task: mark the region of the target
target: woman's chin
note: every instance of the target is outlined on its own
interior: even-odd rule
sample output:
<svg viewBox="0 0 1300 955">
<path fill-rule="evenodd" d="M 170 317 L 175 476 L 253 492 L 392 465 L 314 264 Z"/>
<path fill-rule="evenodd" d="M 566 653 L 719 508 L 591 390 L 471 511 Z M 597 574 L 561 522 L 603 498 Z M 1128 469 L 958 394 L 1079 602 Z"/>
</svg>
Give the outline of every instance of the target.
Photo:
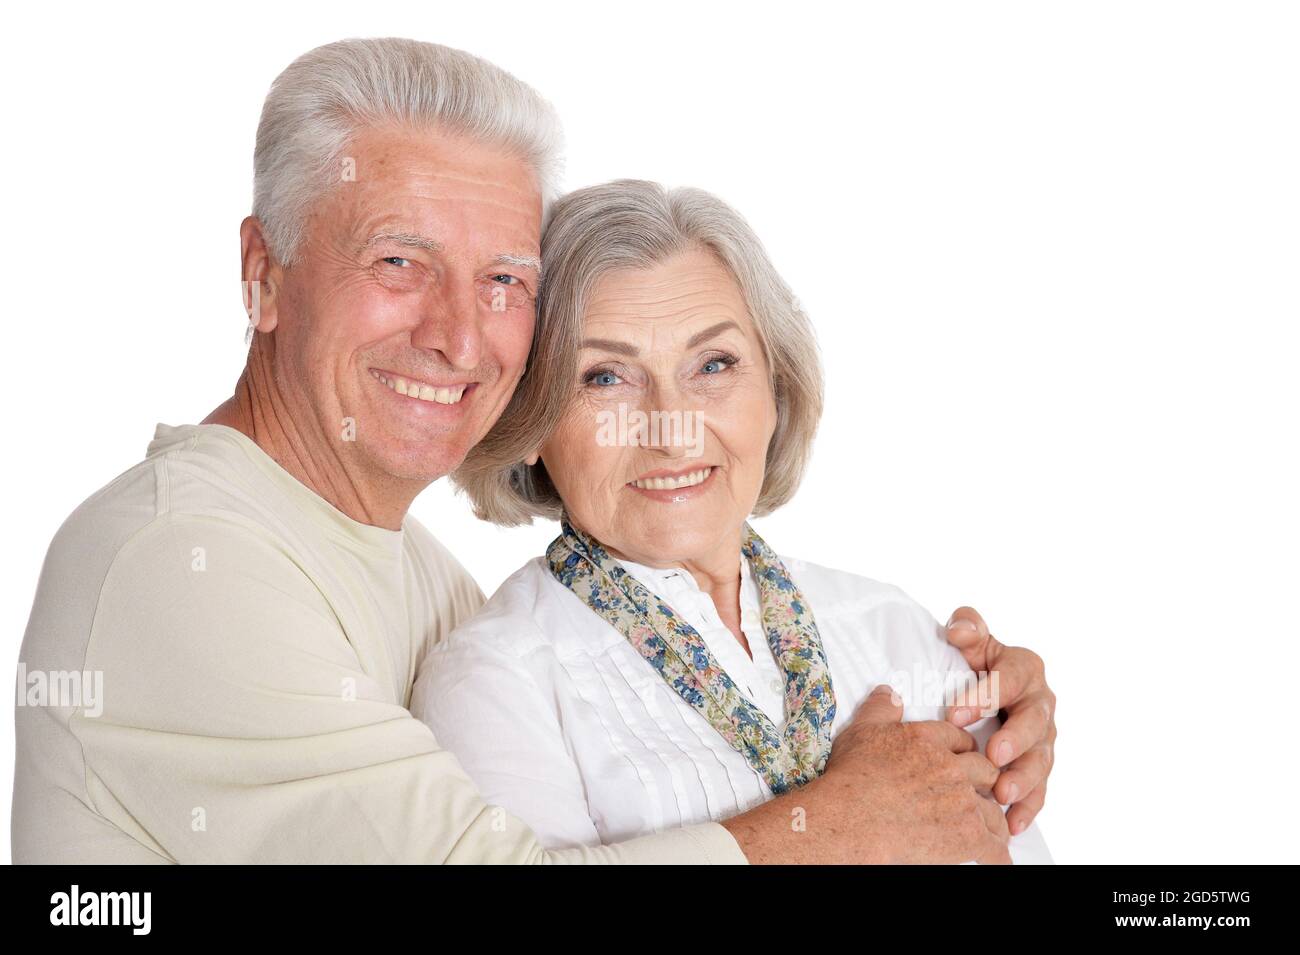
<svg viewBox="0 0 1300 955">
<path fill-rule="evenodd" d="M 707 560 L 718 546 L 718 528 L 727 518 L 715 514 L 713 520 L 687 521 L 666 516 L 637 523 L 634 536 L 624 536 L 621 545 L 613 545 L 625 558 L 648 566 L 661 567 L 674 566 L 682 563 Z M 739 542 L 739 524 L 735 536 Z"/>
</svg>

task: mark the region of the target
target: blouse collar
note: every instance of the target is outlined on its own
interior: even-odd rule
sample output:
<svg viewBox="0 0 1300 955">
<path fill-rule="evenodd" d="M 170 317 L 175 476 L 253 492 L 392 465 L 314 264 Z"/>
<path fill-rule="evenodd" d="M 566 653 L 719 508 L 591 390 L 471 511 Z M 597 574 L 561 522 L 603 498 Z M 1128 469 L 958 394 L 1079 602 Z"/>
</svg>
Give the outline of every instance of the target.
<svg viewBox="0 0 1300 955">
<path fill-rule="evenodd" d="M 721 624 L 717 609 L 710 595 L 700 587 L 691 573 L 682 567 L 657 568 L 621 558 L 617 561 L 644 586 L 653 593 L 666 599 L 675 610 L 687 616 L 689 621 L 697 630 L 710 629 Z M 740 602 L 743 621 L 751 616 L 758 621 L 761 611 L 760 596 L 750 563 L 737 552 L 738 570 L 741 575 Z"/>
<path fill-rule="evenodd" d="M 622 559 L 618 562 L 646 588 L 663 599 L 695 628 L 720 664 L 737 683 L 743 692 L 779 726 L 784 726 L 784 682 L 778 665 L 764 634 L 759 590 L 749 562 L 738 553 L 741 588 L 740 595 L 741 627 L 750 645 L 751 657 L 726 629 L 709 594 L 701 589 L 690 572 L 681 567 L 657 568 Z"/>
</svg>

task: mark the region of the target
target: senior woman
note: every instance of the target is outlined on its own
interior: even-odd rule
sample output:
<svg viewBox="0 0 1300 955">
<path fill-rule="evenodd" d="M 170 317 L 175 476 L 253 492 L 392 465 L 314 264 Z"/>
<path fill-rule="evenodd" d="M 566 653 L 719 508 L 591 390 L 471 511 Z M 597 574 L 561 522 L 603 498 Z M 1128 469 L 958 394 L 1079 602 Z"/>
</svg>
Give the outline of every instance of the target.
<svg viewBox="0 0 1300 955">
<path fill-rule="evenodd" d="M 725 204 L 702 191 L 625 180 L 576 191 L 555 205 L 542 242 L 546 276 L 531 371 L 495 430 L 454 476 L 482 518 L 505 526 L 554 517 L 562 529 L 547 551 L 511 576 L 477 615 L 430 653 L 415 684 L 411 709 L 460 760 L 487 800 L 524 820 L 545 844 L 555 847 L 616 841 L 672 826 L 727 818 L 816 777 L 826 764 L 836 732 L 876 686 L 889 681 L 903 698 L 905 719 L 941 719 L 941 700 L 922 699 L 924 686 L 969 679 L 970 668 L 931 615 L 895 586 L 777 555 L 746 521 L 788 502 L 803 475 L 821 410 L 821 373 L 812 330 L 747 224 Z M 1013 861 L 1051 861 L 1035 826 L 1010 841 Z M 970 729 L 986 740 L 992 723 L 985 719 Z"/>
</svg>

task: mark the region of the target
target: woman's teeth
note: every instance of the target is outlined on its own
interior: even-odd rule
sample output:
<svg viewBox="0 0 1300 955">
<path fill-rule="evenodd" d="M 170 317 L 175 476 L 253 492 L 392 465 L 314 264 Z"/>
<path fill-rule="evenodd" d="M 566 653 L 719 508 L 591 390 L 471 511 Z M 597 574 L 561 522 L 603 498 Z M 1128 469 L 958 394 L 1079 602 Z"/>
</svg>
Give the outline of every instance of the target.
<svg viewBox="0 0 1300 955">
<path fill-rule="evenodd" d="M 713 468 L 709 467 L 677 477 L 661 477 L 637 480 L 632 483 L 639 489 L 660 490 L 678 489 L 698 485 L 708 478 Z"/>
<path fill-rule="evenodd" d="M 422 400 L 445 404 L 457 404 L 465 391 L 466 386 L 462 385 L 445 388 L 436 388 L 430 385 L 398 376 L 389 377 L 371 369 L 371 375 L 391 389 L 402 395 Z"/>
</svg>

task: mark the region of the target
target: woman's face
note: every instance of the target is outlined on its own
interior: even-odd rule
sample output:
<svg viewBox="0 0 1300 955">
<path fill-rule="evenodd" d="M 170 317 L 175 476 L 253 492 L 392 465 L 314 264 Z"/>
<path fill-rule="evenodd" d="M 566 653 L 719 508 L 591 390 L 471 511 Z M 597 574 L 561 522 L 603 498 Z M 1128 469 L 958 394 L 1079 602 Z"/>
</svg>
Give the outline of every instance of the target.
<svg viewBox="0 0 1300 955">
<path fill-rule="evenodd" d="M 541 458 L 574 524 L 619 556 L 656 567 L 735 557 L 742 525 L 754 507 L 764 479 L 766 452 L 776 424 L 776 410 L 763 349 L 738 285 L 727 269 L 708 251 L 692 249 L 650 268 L 607 273 L 594 287 L 585 316 L 575 395 L 562 423 L 541 450 Z"/>
</svg>

